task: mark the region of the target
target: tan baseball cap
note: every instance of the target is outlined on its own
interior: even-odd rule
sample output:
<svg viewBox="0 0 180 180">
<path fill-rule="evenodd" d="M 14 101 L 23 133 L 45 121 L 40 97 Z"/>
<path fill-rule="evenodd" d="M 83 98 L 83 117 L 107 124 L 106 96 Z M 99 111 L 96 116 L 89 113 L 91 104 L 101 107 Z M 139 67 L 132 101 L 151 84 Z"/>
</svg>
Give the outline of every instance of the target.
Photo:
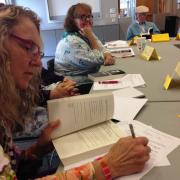
<svg viewBox="0 0 180 180">
<path fill-rule="evenodd" d="M 149 8 L 145 6 L 141 5 L 141 6 L 136 7 L 136 13 L 145 13 L 149 12 Z"/>
</svg>

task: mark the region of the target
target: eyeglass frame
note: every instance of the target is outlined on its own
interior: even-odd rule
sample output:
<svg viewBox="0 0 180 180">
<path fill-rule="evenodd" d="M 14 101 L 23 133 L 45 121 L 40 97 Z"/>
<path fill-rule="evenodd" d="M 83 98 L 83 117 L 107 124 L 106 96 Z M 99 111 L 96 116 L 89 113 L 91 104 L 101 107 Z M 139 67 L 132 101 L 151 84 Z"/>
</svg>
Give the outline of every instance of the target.
<svg viewBox="0 0 180 180">
<path fill-rule="evenodd" d="M 76 17 L 74 18 L 79 19 L 83 21 L 87 21 L 88 18 L 91 22 L 93 19 L 93 15 L 92 14 L 90 15 L 76 15 Z"/>
<path fill-rule="evenodd" d="M 33 57 L 33 58 L 37 57 L 37 56 L 41 58 L 44 57 L 44 52 L 41 51 L 39 46 L 31 40 L 26 39 L 22 38 L 17 35 L 13 33 L 11 33 L 10 36 L 11 37 L 19 41 L 21 43 L 17 43 L 25 50 L 27 50 L 25 51 Z M 29 45 L 30 45 L 30 47 L 26 46 Z M 35 52 L 36 51 L 38 52 Z"/>
</svg>

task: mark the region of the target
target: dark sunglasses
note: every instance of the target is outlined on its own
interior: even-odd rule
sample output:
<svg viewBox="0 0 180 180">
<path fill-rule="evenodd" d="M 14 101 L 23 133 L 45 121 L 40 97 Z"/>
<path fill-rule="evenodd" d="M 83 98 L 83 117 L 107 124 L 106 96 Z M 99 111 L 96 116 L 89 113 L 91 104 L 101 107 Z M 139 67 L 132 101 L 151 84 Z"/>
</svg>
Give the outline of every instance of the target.
<svg viewBox="0 0 180 180">
<path fill-rule="evenodd" d="M 26 50 L 26 52 L 34 58 L 38 57 L 42 57 L 40 58 L 44 57 L 44 53 L 40 50 L 40 47 L 36 45 L 33 41 L 25 39 L 22 38 L 14 34 L 10 34 L 10 37 L 14 38 L 22 48 Z"/>
<path fill-rule="evenodd" d="M 86 15 L 88 16 L 84 15 L 77 15 L 76 18 L 81 20 L 84 21 L 91 20 L 92 22 L 93 18 L 93 15 Z"/>
</svg>

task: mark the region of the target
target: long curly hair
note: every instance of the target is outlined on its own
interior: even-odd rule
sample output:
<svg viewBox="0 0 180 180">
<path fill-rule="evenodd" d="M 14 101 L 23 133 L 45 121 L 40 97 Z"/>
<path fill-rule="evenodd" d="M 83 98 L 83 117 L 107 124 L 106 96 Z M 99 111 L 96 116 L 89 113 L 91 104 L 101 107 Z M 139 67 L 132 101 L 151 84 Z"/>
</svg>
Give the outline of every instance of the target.
<svg viewBox="0 0 180 180">
<path fill-rule="evenodd" d="M 16 87 L 14 80 L 10 71 L 10 66 L 11 60 L 8 51 L 5 46 L 5 42 L 8 38 L 12 28 L 19 23 L 20 23 L 19 18 L 23 16 L 24 17 L 28 17 L 35 25 L 39 33 L 40 31 L 40 21 L 35 13 L 29 9 L 20 6 L 10 5 L 1 5 L 0 8 L 0 105 L 1 103 L 0 112 L 0 121 L 5 121 L 12 128 L 18 124 L 23 127 L 26 116 L 30 115 L 34 106 L 35 106 L 39 91 L 39 82 L 40 84 L 39 72 L 34 76 L 30 82 L 29 87 L 25 90 L 21 90 Z"/>
<path fill-rule="evenodd" d="M 77 16 L 79 15 L 78 12 L 79 8 L 85 9 L 88 12 L 89 11 L 91 15 L 92 11 L 91 5 L 90 7 L 88 4 L 82 3 L 78 3 L 76 4 L 71 6 L 68 11 L 65 19 L 64 26 L 65 30 L 68 32 L 78 32 L 79 29 L 78 28 L 75 23 L 75 21 L 74 21 Z"/>
</svg>

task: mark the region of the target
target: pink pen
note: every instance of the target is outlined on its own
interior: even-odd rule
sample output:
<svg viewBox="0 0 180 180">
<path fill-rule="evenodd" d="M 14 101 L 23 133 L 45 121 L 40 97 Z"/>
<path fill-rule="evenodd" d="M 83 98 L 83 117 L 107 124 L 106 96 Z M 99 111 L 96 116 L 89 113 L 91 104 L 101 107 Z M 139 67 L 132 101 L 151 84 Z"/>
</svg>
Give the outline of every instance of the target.
<svg viewBox="0 0 180 180">
<path fill-rule="evenodd" d="M 116 80 L 110 80 L 108 81 L 100 81 L 97 83 L 102 84 L 116 84 L 120 82 Z"/>
</svg>

